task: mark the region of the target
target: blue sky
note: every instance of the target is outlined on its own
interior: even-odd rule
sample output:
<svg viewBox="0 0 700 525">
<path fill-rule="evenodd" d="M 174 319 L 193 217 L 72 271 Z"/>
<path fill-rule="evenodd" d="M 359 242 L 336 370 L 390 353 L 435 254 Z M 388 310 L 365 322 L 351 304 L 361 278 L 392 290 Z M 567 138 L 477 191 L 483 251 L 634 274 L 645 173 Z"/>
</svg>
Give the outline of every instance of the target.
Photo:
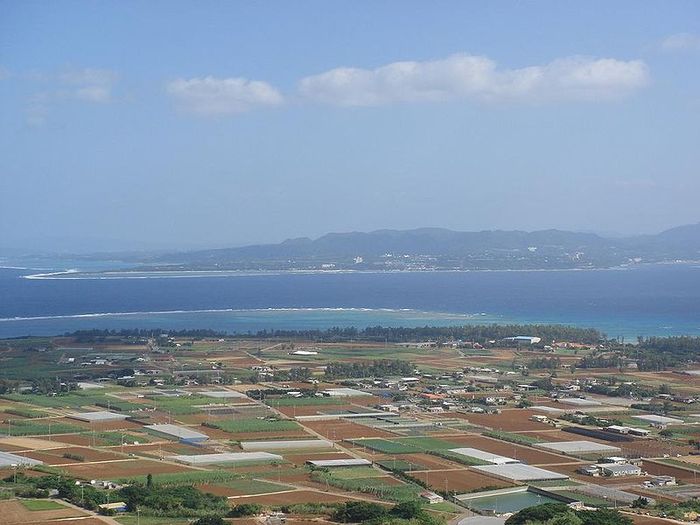
<svg viewBox="0 0 700 525">
<path fill-rule="evenodd" d="M 696 197 L 700 194 L 700 4 L 693 1 L 373 2 L 56 2 L 0 1 L 0 194 L 0 248 L 86 250 L 227 246 L 344 231 L 435 226 L 461 230 L 554 228 L 621 233 L 655 232 L 675 225 L 700 221 Z"/>
</svg>

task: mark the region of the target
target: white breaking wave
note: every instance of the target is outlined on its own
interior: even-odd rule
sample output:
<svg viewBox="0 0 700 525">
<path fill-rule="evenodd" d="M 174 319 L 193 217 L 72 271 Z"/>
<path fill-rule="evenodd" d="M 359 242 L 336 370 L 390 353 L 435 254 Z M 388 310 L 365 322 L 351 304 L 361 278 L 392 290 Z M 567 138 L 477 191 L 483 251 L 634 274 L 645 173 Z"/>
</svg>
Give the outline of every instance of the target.
<svg viewBox="0 0 700 525">
<path fill-rule="evenodd" d="M 474 314 L 467 314 L 424 311 L 409 309 L 343 307 L 287 307 L 281 308 L 237 309 L 232 308 L 222 309 L 171 310 L 155 311 L 112 312 L 57 315 L 0 318 L 0 322 L 33 321 L 65 319 L 75 319 L 132 316 L 159 315 L 169 315 L 213 313 L 261 313 L 284 312 L 296 313 L 307 312 L 377 312 L 410 314 L 428 317 L 463 319 L 472 319 L 482 316 L 489 315 L 484 313 Z"/>
</svg>

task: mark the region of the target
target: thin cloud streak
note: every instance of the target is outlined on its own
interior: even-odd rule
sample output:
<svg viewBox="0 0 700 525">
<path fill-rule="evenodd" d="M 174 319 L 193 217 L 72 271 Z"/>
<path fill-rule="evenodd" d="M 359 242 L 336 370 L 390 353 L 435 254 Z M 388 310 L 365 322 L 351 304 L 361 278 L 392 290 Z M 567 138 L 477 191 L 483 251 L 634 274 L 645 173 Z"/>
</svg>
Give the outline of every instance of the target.
<svg viewBox="0 0 700 525">
<path fill-rule="evenodd" d="M 184 111 L 203 116 L 230 115 L 246 112 L 256 108 L 277 106 L 283 103 L 284 99 L 279 91 L 266 82 L 240 78 L 217 78 L 208 76 L 203 78 L 177 79 L 167 84 L 166 89 L 167 93 L 173 97 L 180 108 Z"/>
<path fill-rule="evenodd" d="M 667 51 L 695 51 L 700 50 L 700 35 L 697 35 L 689 33 L 679 33 L 677 34 L 671 35 L 664 39 L 661 44 L 661 48 Z"/>
</svg>

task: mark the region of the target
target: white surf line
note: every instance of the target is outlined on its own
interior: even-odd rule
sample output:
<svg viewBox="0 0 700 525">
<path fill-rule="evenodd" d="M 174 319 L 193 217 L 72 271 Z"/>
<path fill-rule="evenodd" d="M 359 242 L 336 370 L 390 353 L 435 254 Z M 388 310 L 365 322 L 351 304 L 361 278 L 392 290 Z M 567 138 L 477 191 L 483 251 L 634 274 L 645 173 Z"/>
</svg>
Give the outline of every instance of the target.
<svg viewBox="0 0 700 525">
<path fill-rule="evenodd" d="M 264 313 L 285 312 L 289 313 L 312 312 L 360 312 L 367 313 L 371 312 L 392 313 L 409 313 L 415 315 L 431 317 L 438 317 L 444 319 L 477 319 L 485 314 L 467 314 L 436 312 L 406 309 L 351 307 L 280 307 L 278 308 L 248 308 L 238 309 L 234 308 L 212 309 L 177 310 L 119 312 L 102 312 L 60 315 L 32 316 L 21 316 L 0 318 L 0 322 L 29 321 L 110 317 L 148 315 L 169 315 L 211 313 Z"/>
</svg>

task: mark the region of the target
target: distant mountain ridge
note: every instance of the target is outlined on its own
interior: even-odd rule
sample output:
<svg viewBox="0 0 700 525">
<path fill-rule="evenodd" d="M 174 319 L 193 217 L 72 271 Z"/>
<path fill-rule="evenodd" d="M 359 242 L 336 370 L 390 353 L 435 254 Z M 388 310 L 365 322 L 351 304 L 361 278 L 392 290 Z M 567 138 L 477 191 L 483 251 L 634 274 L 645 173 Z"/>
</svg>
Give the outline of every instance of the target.
<svg viewBox="0 0 700 525">
<path fill-rule="evenodd" d="M 640 262 L 655 262 L 680 259 L 700 260 L 700 223 L 668 229 L 660 234 L 618 238 L 608 238 L 592 233 L 581 233 L 554 229 L 529 232 L 523 231 L 488 230 L 475 232 L 463 232 L 437 228 L 422 228 L 410 230 L 378 230 L 370 232 L 329 233 L 316 239 L 304 238 L 289 239 L 277 244 L 266 244 L 175 253 L 152 258 L 148 263 L 202 268 L 243 268 L 312 269 L 321 264 L 329 268 L 443 269 L 448 268 L 528 268 L 607 267 L 633 261 Z M 395 262 L 404 258 L 403 263 Z"/>
</svg>

